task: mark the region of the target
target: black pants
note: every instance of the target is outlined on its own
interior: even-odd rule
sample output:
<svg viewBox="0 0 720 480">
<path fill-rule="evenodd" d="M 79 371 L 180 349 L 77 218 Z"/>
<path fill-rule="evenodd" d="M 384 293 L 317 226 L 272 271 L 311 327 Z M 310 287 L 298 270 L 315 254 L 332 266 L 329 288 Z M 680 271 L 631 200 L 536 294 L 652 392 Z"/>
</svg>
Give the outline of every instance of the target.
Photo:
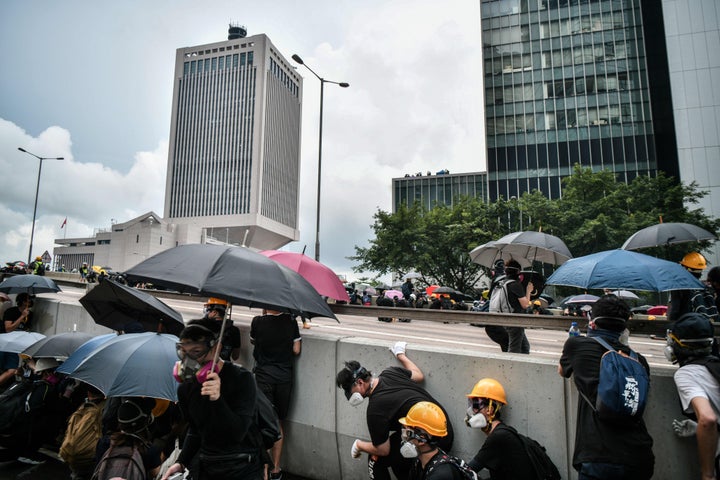
<svg viewBox="0 0 720 480">
<path fill-rule="evenodd" d="M 198 480 L 263 480 L 264 470 L 258 454 L 234 453 L 222 455 L 208 455 L 200 453 L 197 474 L 193 479 Z"/>
</svg>

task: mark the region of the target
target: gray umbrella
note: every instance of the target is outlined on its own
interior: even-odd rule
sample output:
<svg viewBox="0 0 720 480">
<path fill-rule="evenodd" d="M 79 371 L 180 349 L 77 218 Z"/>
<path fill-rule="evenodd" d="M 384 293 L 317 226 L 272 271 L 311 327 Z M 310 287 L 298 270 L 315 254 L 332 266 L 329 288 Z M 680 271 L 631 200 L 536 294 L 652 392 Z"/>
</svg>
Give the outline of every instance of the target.
<svg viewBox="0 0 720 480">
<path fill-rule="evenodd" d="M 526 266 L 535 261 L 556 265 L 560 265 L 573 257 L 563 241 L 558 237 L 541 232 L 529 231 L 519 231 L 507 235 L 495 241 L 477 247 L 470 252 L 471 259 L 475 262 L 490 268 L 496 259 L 500 258 L 517 260 L 522 266 Z"/>
<path fill-rule="evenodd" d="M 647 227 L 636 232 L 627 239 L 621 248 L 625 250 L 631 250 L 689 242 L 708 240 L 717 240 L 717 235 L 693 224 L 683 223 L 674 223 L 661 223 Z"/>
<path fill-rule="evenodd" d="M 32 295 L 42 293 L 46 293 L 50 292 L 55 293 L 61 290 L 52 279 L 45 276 L 26 274 L 28 275 L 18 275 L 7 278 L 0 284 L 0 292 L 11 293 L 9 294 L 27 293 Z"/>
<path fill-rule="evenodd" d="M 322 316 L 337 319 L 327 304 L 316 290 L 302 276 L 285 266 L 247 248 L 205 244 L 187 244 L 158 253 L 125 272 L 128 280 L 149 282 L 182 292 L 223 298 L 235 304 L 258 308 L 266 308 L 287 312 L 307 318 Z"/>
<path fill-rule="evenodd" d="M 46 337 L 29 346 L 21 352 L 24 355 L 35 358 L 53 358 L 65 360 L 79 347 L 87 341 L 93 338 L 93 335 L 81 332 L 66 332 Z"/>
</svg>

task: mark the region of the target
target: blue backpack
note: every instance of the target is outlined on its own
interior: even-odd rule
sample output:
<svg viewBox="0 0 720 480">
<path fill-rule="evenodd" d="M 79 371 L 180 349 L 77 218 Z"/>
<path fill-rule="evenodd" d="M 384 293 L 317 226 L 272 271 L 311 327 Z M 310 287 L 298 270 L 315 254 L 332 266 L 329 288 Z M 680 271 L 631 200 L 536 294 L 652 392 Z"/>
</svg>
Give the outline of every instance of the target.
<svg viewBox="0 0 720 480">
<path fill-rule="evenodd" d="M 638 359 L 637 353 L 631 350 L 629 356 L 620 350 L 616 350 L 600 337 L 591 337 L 608 350 L 601 358 L 598 388 L 596 401 L 594 405 L 584 394 L 580 393 L 601 419 L 613 421 L 623 421 L 640 419 L 646 406 L 650 383 L 648 373 Z"/>
</svg>

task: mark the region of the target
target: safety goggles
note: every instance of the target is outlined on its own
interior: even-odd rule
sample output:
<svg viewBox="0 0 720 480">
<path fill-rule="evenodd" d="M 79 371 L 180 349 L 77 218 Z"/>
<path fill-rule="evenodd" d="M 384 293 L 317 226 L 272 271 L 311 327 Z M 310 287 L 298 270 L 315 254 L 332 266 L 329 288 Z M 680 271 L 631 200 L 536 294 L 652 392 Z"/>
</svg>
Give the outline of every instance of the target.
<svg viewBox="0 0 720 480">
<path fill-rule="evenodd" d="M 468 398 L 468 406 L 472 408 L 477 411 L 479 411 L 485 408 L 489 405 L 489 400 L 485 398 Z"/>
<path fill-rule="evenodd" d="M 411 428 L 402 428 L 401 433 L 401 439 L 403 442 L 407 442 L 413 439 L 426 444 L 429 440 L 428 436 L 425 434 L 417 431 Z"/>
<path fill-rule="evenodd" d="M 188 341 L 184 342 L 180 342 L 176 343 L 176 349 L 177 355 L 180 360 L 183 360 L 186 356 L 191 359 L 196 360 L 204 356 L 209 350 L 206 342 L 199 342 Z"/>
</svg>

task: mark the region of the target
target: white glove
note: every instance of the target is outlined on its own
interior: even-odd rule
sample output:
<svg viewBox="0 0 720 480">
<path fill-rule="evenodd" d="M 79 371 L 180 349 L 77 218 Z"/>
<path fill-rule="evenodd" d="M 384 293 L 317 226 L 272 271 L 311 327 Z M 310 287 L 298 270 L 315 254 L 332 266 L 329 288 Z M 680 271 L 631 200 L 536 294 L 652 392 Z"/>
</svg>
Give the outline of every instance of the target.
<svg viewBox="0 0 720 480">
<path fill-rule="evenodd" d="M 358 446 L 359 439 L 356 439 L 353 444 L 351 448 L 351 455 L 353 459 L 356 459 L 360 457 L 361 453 L 361 452 Z"/>
<path fill-rule="evenodd" d="M 392 353 L 393 353 L 395 357 L 402 353 L 404 354 L 406 349 L 407 344 L 408 343 L 403 341 L 399 341 L 392 345 L 394 346 L 389 348 Z"/>
<path fill-rule="evenodd" d="M 697 422 L 689 419 L 681 420 L 674 419 L 672 423 L 673 430 L 677 436 L 682 437 L 690 437 L 695 435 L 697 430 Z"/>
</svg>

